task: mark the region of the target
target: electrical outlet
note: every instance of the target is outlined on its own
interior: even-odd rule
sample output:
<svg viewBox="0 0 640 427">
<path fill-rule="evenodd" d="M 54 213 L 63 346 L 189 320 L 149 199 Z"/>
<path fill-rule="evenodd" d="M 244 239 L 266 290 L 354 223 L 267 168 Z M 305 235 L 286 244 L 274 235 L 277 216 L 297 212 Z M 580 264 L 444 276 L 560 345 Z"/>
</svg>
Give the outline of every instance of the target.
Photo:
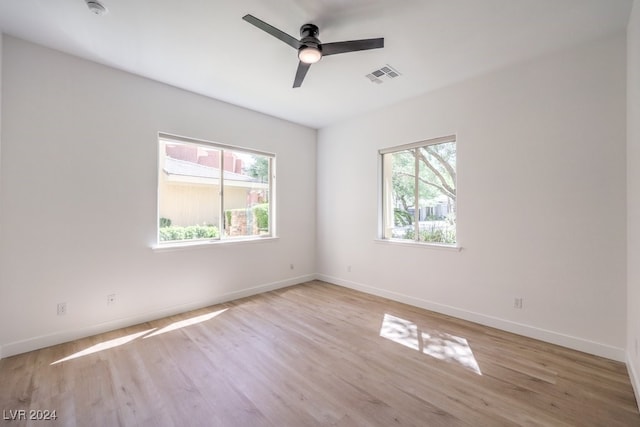
<svg viewBox="0 0 640 427">
<path fill-rule="evenodd" d="M 293 270 L 294 270 L 294 264 L 290 264 L 290 269 Z"/>
<path fill-rule="evenodd" d="M 60 316 L 65 315 L 67 312 L 67 307 L 66 302 L 62 302 L 64 303 L 58 303 L 57 306 L 57 315 Z"/>
<path fill-rule="evenodd" d="M 518 309 L 522 309 L 523 307 L 523 298 L 516 297 L 514 300 L 514 308 Z"/>
<path fill-rule="evenodd" d="M 109 294 L 107 297 L 107 305 L 111 305 L 115 304 L 115 300 L 116 296 L 115 294 Z"/>
</svg>

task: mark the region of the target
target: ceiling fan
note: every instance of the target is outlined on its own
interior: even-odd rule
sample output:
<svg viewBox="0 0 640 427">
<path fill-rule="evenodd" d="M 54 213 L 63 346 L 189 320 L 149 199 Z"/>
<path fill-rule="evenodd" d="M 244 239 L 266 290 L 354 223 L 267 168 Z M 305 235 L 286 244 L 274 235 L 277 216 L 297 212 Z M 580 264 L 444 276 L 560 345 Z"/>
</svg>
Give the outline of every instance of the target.
<svg viewBox="0 0 640 427">
<path fill-rule="evenodd" d="M 384 38 L 365 39 L 328 43 L 321 43 L 318 38 L 319 30 L 316 25 L 308 23 L 301 26 L 300 31 L 300 40 L 247 13 L 242 19 L 250 23 L 292 47 L 298 50 L 299 63 L 294 81 L 293 88 L 300 87 L 311 65 L 317 62 L 324 56 L 332 55 L 357 51 L 381 48 L 384 48 Z"/>
</svg>

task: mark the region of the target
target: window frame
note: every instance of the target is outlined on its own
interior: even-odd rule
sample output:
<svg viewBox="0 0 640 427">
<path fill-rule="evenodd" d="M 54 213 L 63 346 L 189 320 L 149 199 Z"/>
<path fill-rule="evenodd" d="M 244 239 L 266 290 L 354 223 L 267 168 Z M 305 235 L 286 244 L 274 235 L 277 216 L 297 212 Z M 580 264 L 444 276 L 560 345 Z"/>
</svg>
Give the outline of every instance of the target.
<svg viewBox="0 0 640 427">
<path fill-rule="evenodd" d="M 277 239 L 276 224 L 276 153 L 226 144 L 200 139 L 176 135 L 158 131 L 157 144 L 157 156 L 156 175 L 157 183 L 156 206 L 156 240 L 153 249 L 178 248 L 216 244 L 227 244 L 245 242 L 252 242 L 273 239 Z M 161 148 L 163 144 L 187 144 L 212 149 L 220 150 L 219 177 L 220 189 L 217 196 L 220 207 L 218 224 L 219 234 L 217 238 L 190 239 L 170 241 L 160 241 L 160 198 Z M 268 233 L 260 235 L 225 236 L 224 229 L 226 218 L 225 212 L 224 185 L 224 151 L 229 151 L 246 154 L 262 156 L 268 159 L 269 174 L 268 187 Z"/>
<path fill-rule="evenodd" d="M 390 184 L 391 174 L 387 174 L 387 169 L 389 165 L 386 166 L 385 155 L 418 149 L 422 147 L 447 143 L 455 143 L 456 149 L 456 177 L 455 182 L 456 196 L 458 187 L 457 180 L 457 150 L 458 146 L 456 134 L 433 138 L 396 146 L 384 148 L 378 150 L 378 165 L 379 169 L 378 192 L 379 197 L 378 210 L 378 236 L 376 240 L 383 242 L 390 242 L 407 245 L 416 245 L 428 247 L 460 250 L 458 234 L 457 219 L 456 222 L 456 239 L 455 243 L 443 243 L 419 241 L 419 209 L 415 208 L 413 221 L 415 225 L 414 235 L 415 233 L 415 239 L 403 239 L 390 237 L 387 228 L 389 216 L 393 217 L 389 210 L 393 210 L 393 204 L 390 202 L 391 192 L 386 191 Z M 419 189 L 418 180 L 418 173 L 415 173 L 414 190 L 414 197 L 416 201 L 419 199 L 418 195 Z M 415 156 L 414 172 L 419 171 L 419 159 Z M 458 202 L 456 197 L 455 205 L 456 219 L 458 211 Z"/>
</svg>

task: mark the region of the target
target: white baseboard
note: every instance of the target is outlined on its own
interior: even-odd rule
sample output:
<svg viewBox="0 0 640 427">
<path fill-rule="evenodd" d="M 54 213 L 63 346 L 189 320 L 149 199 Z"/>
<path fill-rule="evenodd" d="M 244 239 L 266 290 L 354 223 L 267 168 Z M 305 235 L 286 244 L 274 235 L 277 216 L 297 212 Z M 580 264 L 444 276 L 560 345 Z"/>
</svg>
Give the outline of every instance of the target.
<svg viewBox="0 0 640 427">
<path fill-rule="evenodd" d="M 627 358 L 626 362 L 627 368 L 630 378 L 631 383 L 634 391 L 639 411 L 640 409 L 640 375 L 639 377 L 640 372 L 636 371 L 632 358 L 631 354 L 627 351 Z"/>
<path fill-rule="evenodd" d="M 595 355 L 626 363 L 624 349 L 544 329 L 458 308 L 375 287 L 322 274 L 317 274 L 317 279 L 330 283 L 386 298 L 393 300 L 477 323 L 532 338 Z"/>
<path fill-rule="evenodd" d="M 280 281 L 268 283 L 216 296 L 211 299 L 176 305 L 138 315 L 128 317 L 79 328 L 62 331 L 14 342 L 4 344 L 0 346 L 0 358 L 8 357 L 86 337 L 113 330 L 134 325 L 193 310 L 274 290 L 314 280 L 316 276 L 312 274 L 295 277 Z"/>
<path fill-rule="evenodd" d="M 173 315 L 184 312 L 294 285 L 316 279 L 430 310 L 507 331 L 596 355 L 627 363 L 637 399 L 640 403 L 640 378 L 634 369 L 623 349 L 511 321 L 465 310 L 451 306 L 441 304 L 399 293 L 373 287 L 359 283 L 321 274 L 310 274 L 248 288 L 220 295 L 205 301 L 198 301 L 169 307 L 151 312 L 75 329 L 67 330 L 0 345 L 0 359 L 81 338 Z"/>
</svg>

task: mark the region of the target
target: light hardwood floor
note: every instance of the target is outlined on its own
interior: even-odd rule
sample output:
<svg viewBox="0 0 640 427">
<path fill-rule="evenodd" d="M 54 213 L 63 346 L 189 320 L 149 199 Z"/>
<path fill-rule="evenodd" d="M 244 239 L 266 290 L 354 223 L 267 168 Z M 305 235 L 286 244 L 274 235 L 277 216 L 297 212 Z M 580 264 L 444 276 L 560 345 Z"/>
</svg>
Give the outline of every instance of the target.
<svg viewBox="0 0 640 427">
<path fill-rule="evenodd" d="M 640 426 L 640 417 L 625 365 L 321 282 L 311 282 L 0 360 L 0 407 L 3 425 L 128 426 L 301 426 L 327 425 L 350 426 Z M 20 410 L 56 410 L 56 421 L 6 420 Z"/>
</svg>

